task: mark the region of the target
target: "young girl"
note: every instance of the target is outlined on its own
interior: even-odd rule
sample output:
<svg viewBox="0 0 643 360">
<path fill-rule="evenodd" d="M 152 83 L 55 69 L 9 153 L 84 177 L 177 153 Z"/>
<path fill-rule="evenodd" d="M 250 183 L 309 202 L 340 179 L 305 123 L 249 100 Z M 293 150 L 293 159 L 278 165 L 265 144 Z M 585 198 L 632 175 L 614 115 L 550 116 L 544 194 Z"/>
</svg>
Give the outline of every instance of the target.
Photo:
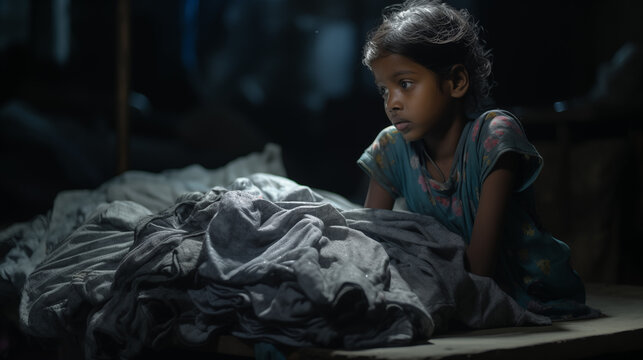
<svg viewBox="0 0 643 360">
<path fill-rule="evenodd" d="M 450 230 L 461 235 L 467 245 L 466 255 L 470 273 L 493 277 L 503 289 L 521 305 L 534 312 L 556 318 L 587 316 L 590 309 L 584 305 L 585 293 L 582 281 L 569 264 L 570 254 L 568 246 L 540 228 L 534 216 L 534 201 L 531 186 L 542 168 L 542 157 L 527 139 L 519 121 L 509 112 L 501 110 L 488 111 L 471 121 L 466 115 L 477 109 L 489 90 L 488 78 L 491 71 L 490 54 L 478 36 L 478 28 L 466 11 L 458 11 L 446 4 L 434 1 L 408 1 L 401 5 L 388 8 L 381 25 L 370 33 L 364 49 L 363 62 L 374 74 L 375 82 L 383 97 L 385 112 L 392 125 L 382 130 L 370 147 L 366 150 L 357 162 L 369 175 L 371 179 L 364 207 L 392 209 L 396 198 L 404 198 L 409 211 L 434 216 Z"/>
</svg>

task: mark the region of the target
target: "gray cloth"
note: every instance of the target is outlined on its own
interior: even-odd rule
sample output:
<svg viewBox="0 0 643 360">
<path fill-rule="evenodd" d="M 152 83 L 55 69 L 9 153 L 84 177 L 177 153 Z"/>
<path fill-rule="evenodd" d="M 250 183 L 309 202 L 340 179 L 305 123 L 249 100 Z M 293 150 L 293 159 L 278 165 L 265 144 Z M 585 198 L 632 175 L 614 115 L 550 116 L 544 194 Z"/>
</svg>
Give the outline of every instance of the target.
<svg viewBox="0 0 643 360">
<path fill-rule="evenodd" d="M 250 340 L 275 342 L 292 346 L 316 346 L 350 348 L 405 345 L 445 330 L 454 322 L 477 328 L 531 324 L 548 324 L 549 320 L 526 311 L 500 290 L 491 279 L 469 275 L 463 268 L 464 246 L 462 240 L 429 217 L 402 212 L 360 209 L 342 211 L 328 203 L 296 200 L 318 197 L 310 189 L 294 186 L 285 179 L 258 175 L 236 181 L 231 187 L 244 191 L 216 189 L 204 195 L 191 194 L 173 208 L 139 225 L 135 245 L 118 268 L 111 299 L 89 320 L 87 352 L 96 356 L 133 356 L 146 347 L 158 347 L 173 339 L 190 346 L 203 345 L 216 334 L 227 333 Z M 291 201 L 277 201 L 280 196 Z"/>
<path fill-rule="evenodd" d="M 98 306 L 110 296 L 110 289 L 117 266 L 128 251 L 133 242 L 135 225 L 142 218 L 152 214 L 147 208 L 132 202 L 117 201 L 109 204 L 101 204 L 89 218 L 87 222 L 81 226 L 55 248 L 38 268 L 30 274 L 22 293 L 19 311 L 22 327 L 29 334 L 40 337 L 58 337 L 64 334 L 81 332 L 86 319 L 86 309 L 94 306 Z"/>
<path fill-rule="evenodd" d="M 61 336 L 60 328 L 74 335 L 84 331 L 87 358 L 132 358 L 146 348 L 161 348 L 170 344 L 189 347 L 204 345 L 216 335 L 226 333 L 250 340 L 278 342 L 285 345 L 357 348 L 406 345 L 444 331 L 454 323 L 476 328 L 550 323 L 548 319 L 533 314 L 520 307 L 490 279 L 469 275 L 463 266 L 464 242 L 430 217 L 398 211 L 360 209 L 345 201 L 328 200 L 313 190 L 278 176 L 256 174 L 235 181 L 225 188 L 216 187 L 207 192 L 186 193 L 171 207 L 157 214 L 126 215 L 126 226 L 108 228 L 121 232 L 119 239 L 133 241 L 116 268 L 111 261 L 101 285 L 95 283 L 83 287 L 85 294 L 70 296 L 78 302 L 72 305 L 60 301 L 66 292 L 77 291 L 67 277 L 74 272 L 62 269 L 58 277 L 38 275 L 48 271 L 55 276 L 56 258 L 50 257 L 32 274 L 25 288 L 24 309 L 21 319 L 26 327 L 36 327 L 34 333 Z M 82 227 L 68 239 L 80 239 L 89 230 Z M 55 317 L 39 310 L 47 307 L 59 309 Z M 86 314 L 87 327 L 77 326 L 80 314 Z M 105 238 L 98 228 L 94 238 Z M 132 233 L 132 227 L 136 218 L 141 219 Z M 118 206 L 132 207 L 134 203 L 125 202 Z M 83 263 L 83 268 L 93 268 L 91 263 Z M 83 304 L 92 311 L 82 313 Z"/>
<path fill-rule="evenodd" d="M 390 259 L 390 265 L 396 267 L 404 279 L 422 301 L 423 305 L 432 316 L 438 332 L 447 331 L 450 324 L 463 325 L 469 328 L 485 328 L 531 324 L 547 324 L 551 322 L 546 318 L 526 311 L 509 296 L 502 291 L 492 279 L 475 275 L 464 271 L 464 243 L 460 236 L 450 232 L 432 217 L 412 213 L 370 209 L 359 209 L 343 213 L 351 227 L 378 241 L 384 248 Z"/>
<path fill-rule="evenodd" d="M 88 316 L 85 343 L 86 358 L 128 358 L 135 357 L 145 348 L 159 348 L 172 341 L 175 327 L 182 321 L 191 321 L 194 317 L 194 307 L 186 291 L 193 285 L 194 274 L 201 249 L 202 241 L 198 232 L 190 233 L 187 228 L 181 226 L 187 214 L 196 203 L 192 198 L 196 196 L 207 202 L 214 191 L 207 194 L 187 194 L 181 197 L 177 205 L 159 214 L 146 218 L 136 230 L 133 244 L 130 250 L 123 258 L 115 273 L 109 300 Z M 202 222 L 208 220 L 198 216 L 198 211 L 196 217 L 188 219 L 189 228 L 196 229 L 192 222 Z"/>
<path fill-rule="evenodd" d="M 281 158 L 281 149 L 277 144 L 268 143 L 262 151 L 238 158 L 217 169 L 206 169 L 199 165 L 193 165 L 180 169 L 172 169 L 157 173 L 138 171 L 128 171 L 106 182 L 96 189 L 63 191 L 56 196 L 52 209 L 46 215 L 39 215 L 29 221 L 14 224 L 0 232 L 0 303 L 19 294 L 29 274 L 69 235 L 86 221 L 99 205 L 116 201 L 132 201 L 156 213 L 173 205 L 180 194 L 196 191 L 205 192 L 215 186 L 226 186 L 238 178 L 261 172 L 284 176 L 286 172 Z"/>
<path fill-rule="evenodd" d="M 429 337 L 433 331 L 433 322 L 418 298 L 389 263 L 389 259 L 384 249 L 378 242 L 347 226 L 345 217 L 331 204 L 292 202 L 273 202 L 241 192 L 229 192 L 223 195 L 217 211 L 207 226 L 203 251 L 203 261 L 199 267 L 199 282 L 205 285 L 202 289 L 191 291 L 190 295 L 200 311 L 198 322 L 204 324 L 217 323 L 217 316 L 205 315 L 223 310 L 230 305 L 220 302 L 221 298 L 244 298 L 243 302 L 236 303 L 236 316 L 241 319 L 227 325 L 233 335 L 249 339 L 269 340 L 293 346 L 332 346 L 352 348 L 406 344 L 415 339 Z"/>
</svg>

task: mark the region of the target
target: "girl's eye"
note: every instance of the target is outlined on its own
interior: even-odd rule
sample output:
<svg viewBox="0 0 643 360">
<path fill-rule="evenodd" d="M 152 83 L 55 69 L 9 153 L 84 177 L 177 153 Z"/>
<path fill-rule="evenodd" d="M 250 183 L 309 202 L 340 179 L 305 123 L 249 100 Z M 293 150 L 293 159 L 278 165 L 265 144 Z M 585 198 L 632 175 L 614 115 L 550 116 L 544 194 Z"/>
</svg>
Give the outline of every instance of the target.
<svg viewBox="0 0 643 360">
<path fill-rule="evenodd" d="M 412 82 L 408 80 L 403 80 L 399 82 L 402 89 L 408 89 L 412 84 Z"/>
<path fill-rule="evenodd" d="M 378 91 L 381 96 L 384 97 L 388 94 L 388 90 L 384 87 L 378 87 Z"/>
</svg>

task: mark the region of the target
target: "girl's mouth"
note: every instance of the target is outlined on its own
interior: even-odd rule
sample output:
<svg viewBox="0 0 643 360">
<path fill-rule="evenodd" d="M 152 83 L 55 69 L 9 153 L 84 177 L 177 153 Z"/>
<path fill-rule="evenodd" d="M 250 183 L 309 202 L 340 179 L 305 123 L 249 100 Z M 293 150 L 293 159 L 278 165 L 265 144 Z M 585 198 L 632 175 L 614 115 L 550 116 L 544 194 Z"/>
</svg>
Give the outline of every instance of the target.
<svg viewBox="0 0 643 360">
<path fill-rule="evenodd" d="M 401 121 L 394 123 L 394 125 L 398 131 L 404 131 L 412 124 L 408 121 L 402 120 L 404 121 Z"/>
</svg>

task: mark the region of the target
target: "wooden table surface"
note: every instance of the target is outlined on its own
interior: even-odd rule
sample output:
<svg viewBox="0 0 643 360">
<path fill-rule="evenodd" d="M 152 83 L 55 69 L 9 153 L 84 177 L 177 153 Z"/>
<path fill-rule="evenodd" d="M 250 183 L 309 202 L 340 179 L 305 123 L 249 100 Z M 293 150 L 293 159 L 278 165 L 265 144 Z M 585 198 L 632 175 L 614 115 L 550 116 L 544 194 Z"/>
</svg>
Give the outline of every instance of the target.
<svg viewBox="0 0 643 360">
<path fill-rule="evenodd" d="M 598 284 L 587 284 L 587 304 L 602 311 L 605 316 L 596 319 L 556 322 L 549 326 L 514 327 L 451 333 L 432 338 L 425 344 L 403 347 L 381 348 L 353 351 L 311 348 L 297 349 L 288 355 L 288 359 L 314 360 L 319 359 L 380 359 L 403 360 L 438 359 L 531 359 L 546 360 L 596 357 L 608 354 L 643 354 L 643 287 L 637 286 Z M 252 347 L 246 343 L 230 337 L 222 337 L 219 342 L 218 353 L 252 357 Z"/>
</svg>

